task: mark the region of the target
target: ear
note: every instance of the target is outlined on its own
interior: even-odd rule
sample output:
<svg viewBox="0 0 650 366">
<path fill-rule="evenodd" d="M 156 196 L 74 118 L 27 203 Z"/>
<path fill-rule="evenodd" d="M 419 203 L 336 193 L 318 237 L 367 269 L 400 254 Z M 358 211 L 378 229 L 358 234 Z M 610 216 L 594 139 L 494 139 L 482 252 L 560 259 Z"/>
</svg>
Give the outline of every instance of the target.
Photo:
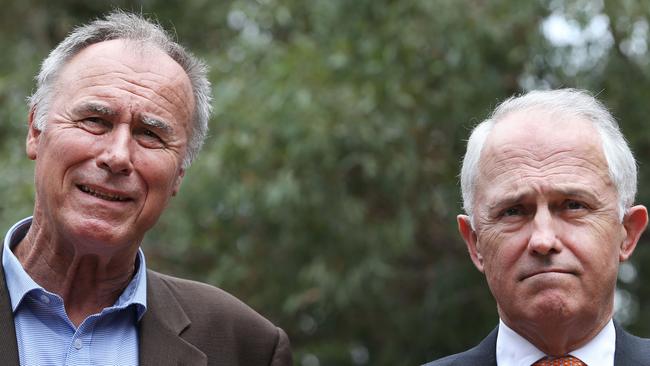
<svg viewBox="0 0 650 366">
<path fill-rule="evenodd" d="M 30 109 L 28 120 L 28 131 L 26 141 L 26 153 L 29 159 L 33 160 L 37 160 L 38 147 L 42 131 L 36 128 L 34 118 L 35 120 L 35 106 Z"/>
<path fill-rule="evenodd" d="M 466 215 L 458 215 L 457 218 L 458 228 L 461 235 L 466 244 L 472 261 L 476 267 L 480 272 L 484 272 L 483 258 L 477 245 L 477 241 L 478 243 L 476 232 L 472 229 L 470 217 Z"/>
<path fill-rule="evenodd" d="M 184 168 L 180 168 L 178 175 L 175 179 L 175 180 L 172 192 L 172 196 L 176 196 L 178 194 L 183 178 L 184 178 L 185 170 Z"/>
<path fill-rule="evenodd" d="M 630 207 L 623 220 L 623 224 L 626 235 L 624 239 L 621 243 L 619 258 L 621 262 L 626 261 L 632 254 L 638 242 L 648 223 L 648 213 L 646 207 L 640 205 Z"/>
</svg>

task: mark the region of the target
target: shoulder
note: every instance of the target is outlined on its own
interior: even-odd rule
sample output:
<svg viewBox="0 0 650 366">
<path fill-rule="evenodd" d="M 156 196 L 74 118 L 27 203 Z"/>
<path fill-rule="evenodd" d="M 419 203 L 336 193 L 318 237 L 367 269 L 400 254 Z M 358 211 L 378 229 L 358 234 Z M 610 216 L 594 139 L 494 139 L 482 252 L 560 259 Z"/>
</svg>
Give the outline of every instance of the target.
<svg viewBox="0 0 650 366">
<path fill-rule="evenodd" d="M 175 277 L 148 270 L 148 285 L 152 287 L 149 292 L 153 297 L 166 296 L 172 295 L 181 306 L 191 320 L 199 320 L 203 322 L 218 321 L 221 326 L 253 326 L 261 332 L 276 333 L 276 327 L 269 321 L 239 299 L 223 290 L 207 284 Z M 164 289 L 158 288 L 164 285 Z"/>
<path fill-rule="evenodd" d="M 225 363 L 238 359 L 238 365 L 256 365 L 260 364 L 279 365 L 291 365 L 290 345 L 286 333 L 247 305 L 232 295 L 216 287 L 203 283 L 178 278 L 147 270 L 147 313 L 151 312 L 150 317 L 169 324 L 171 319 L 186 319 L 187 326 L 183 326 L 181 337 L 205 353 L 210 360 L 221 360 Z"/>
<path fill-rule="evenodd" d="M 466 351 L 466 352 L 456 354 L 448 356 L 428 363 L 422 366 L 445 366 L 454 365 L 457 361 L 462 363 L 466 353 L 470 351 Z"/>
<path fill-rule="evenodd" d="M 492 365 L 496 366 L 496 349 L 497 327 L 491 333 L 476 346 L 466 351 L 445 357 L 431 362 L 422 366 L 452 366 L 457 365 L 470 366 L 474 365 L 479 366 L 488 366 Z"/>
<path fill-rule="evenodd" d="M 459 353 L 447 356 L 437 360 L 428 363 L 422 366 L 436 366 L 475 365 L 490 365 L 489 363 L 485 363 L 485 359 L 482 360 L 480 356 L 477 353 L 476 347 L 469 350 Z"/>
<path fill-rule="evenodd" d="M 638 346 L 642 346 L 646 347 L 650 346 L 650 339 L 646 338 L 642 338 L 634 335 L 628 332 L 622 328 L 619 324 L 615 323 L 616 335 L 616 341 L 626 345 Z"/>
<path fill-rule="evenodd" d="M 638 337 L 627 332 L 615 322 L 616 333 L 615 364 L 636 365 L 647 365 L 650 360 L 650 339 Z"/>
</svg>

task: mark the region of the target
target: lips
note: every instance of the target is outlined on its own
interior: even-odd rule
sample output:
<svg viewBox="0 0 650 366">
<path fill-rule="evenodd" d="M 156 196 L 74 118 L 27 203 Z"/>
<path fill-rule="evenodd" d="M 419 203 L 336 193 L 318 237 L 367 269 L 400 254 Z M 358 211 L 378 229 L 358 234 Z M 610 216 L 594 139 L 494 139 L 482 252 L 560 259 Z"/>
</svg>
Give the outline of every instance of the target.
<svg viewBox="0 0 650 366">
<path fill-rule="evenodd" d="M 117 193 L 104 191 L 97 188 L 92 188 L 88 186 L 79 184 L 81 185 L 77 185 L 78 189 L 85 193 L 104 200 L 109 201 L 116 202 L 120 202 L 131 201 L 132 199 L 126 195 Z"/>
<path fill-rule="evenodd" d="M 520 280 L 522 281 L 535 276 L 543 274 L 569 274 L 576 275 L 576 272 L 569 270 L 565 269 L 561 269 L 549 268 L 551 269 L 546 269 L 538 270 L 527 273 L 522 276 Z"/>
</svg>

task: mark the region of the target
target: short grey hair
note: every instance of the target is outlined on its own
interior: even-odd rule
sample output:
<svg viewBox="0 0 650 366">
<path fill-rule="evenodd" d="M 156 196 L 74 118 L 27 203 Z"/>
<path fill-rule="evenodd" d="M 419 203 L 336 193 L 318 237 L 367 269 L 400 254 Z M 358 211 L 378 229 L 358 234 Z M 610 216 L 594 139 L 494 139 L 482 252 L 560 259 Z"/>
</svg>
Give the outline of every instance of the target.
<svg viewBox="0 0 650 366">
<path fill-rule="evenodd" d="M 619 215 L 621 221 L 627 210 L 634 202 L 637 189 L 637 164 L 625 138 L 621 132 L 615 119 L 604 105 L 593 96 L 586 91 L 574 89 L 558 89 L 560 90 L 532 91 L 520 96 L 511 97 L 497 106 L 488 119 L 484 120 L 474 128 L 468 141 L 466 153 L 463 160 L 460 178 L 464 210 L 470 217 L 473 225 L 474 199 L 478 176 L 481 153 L 487 139 L 494 126 L 508 114 L 514 112 L 532 110 L 550 114 L 556 113 L 568 117 L 577 117 L 591 122 L 599 134 L 602 147 L 608 167 L 609 175 L 617 191 Z"/>
<path fill-rule="evenodd" d="M 36 78 L 37 86 L 36 91 L 28 99 L 30 107 L 34 112 L 35 127 L 40 130 L 46 129 L 47 117 L 55 84 L 62 69 L 69 60 L 85 48 L 93 44 L 111 40 L 120 39 L 139 42 L 156 47 L 164 52 L 180 65 L 186 73 L 190 81 L 194 98 L 195 106 L 191 120 L 192 127 L 188 141 L 187 152 L 183 159 L 183 167 L 187 168 L 195 158 L 203 145 L 208 131 L 208 121 L 212 110 L 211 101 L 211 86 L 207 77 L 208 71 L 207 65 L 173 40 L 172 36 L 157 23 L 135 14 L 116 10 L 106 15 L 103 19 L 97 19 L 85 25 L 75 28 L 48 56 L 43 62 L 39 73 Z"/>
</svg>

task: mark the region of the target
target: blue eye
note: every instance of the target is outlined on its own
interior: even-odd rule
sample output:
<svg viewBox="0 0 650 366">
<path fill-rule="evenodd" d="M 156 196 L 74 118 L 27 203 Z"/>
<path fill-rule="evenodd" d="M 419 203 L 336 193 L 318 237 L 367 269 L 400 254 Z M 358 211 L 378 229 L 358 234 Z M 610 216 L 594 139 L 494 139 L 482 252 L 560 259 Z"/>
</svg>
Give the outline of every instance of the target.
<svg viewBox="0 0 650 366">
<path fill-rule="evenodd" d="M 517 216 L 522 214 L 522 208 L 519 206 L 514 206 L 516 207 L 511 207 L 503 211 L 502 215 L 505 216 Z"/>
<path fill-rule="evenodd" d="M 148 148 L 160 148 L 164 147 L 165 143 L 163 139 L 157 134 L 150 129 L 146 128 L 139 128 L 134 131 L 134 136 L 135 134 L 137 140 L 144 146 Z"/>
<path fill-rule="evenodd" d="M 81 127 L 87 131 L 94 134 L 100 134 L 105 132 L 111 129 L 111 123 L 99 117 L 89 117 L 82 120 L 79 125 Z"/>
<path fill-rule="evenodd" d="M 565 204 L 565 207 L 568 209 L 573 210 L 577 210 L 587 208 L 583 204 L 577 201 L 572 200 L 568 200 Z"/>
<path fill-rule="evenodd" d="M 150 130 L 146 129 L 148 130 L 144 130 L 143 133 L 144 135 L 149 137 L 159 139 L 159 136 L 155 133 Z"/>
</svg>

